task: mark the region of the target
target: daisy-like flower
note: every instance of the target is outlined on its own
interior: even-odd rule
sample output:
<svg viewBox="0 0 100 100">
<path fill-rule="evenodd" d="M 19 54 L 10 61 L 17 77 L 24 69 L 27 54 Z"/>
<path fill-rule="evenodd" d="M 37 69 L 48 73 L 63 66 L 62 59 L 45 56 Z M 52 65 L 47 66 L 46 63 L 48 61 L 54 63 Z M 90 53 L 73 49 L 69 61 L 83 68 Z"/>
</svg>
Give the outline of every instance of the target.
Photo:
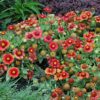
<svg viewBox="0 0 100 100">
<path fill-rule="evenodd" d="M 33 47 L 29 47 L 28 52 L 30 53 L 34 53 L 35 51 Z"/>
<path fill-rule="evenodd" d="M 13 78 L 17 78 L 19 75 L 19 69 L 16 67 L 11 67 L 8 71 L 8 73 L 9 77 Z"/>
<path fill-rule="evenodd" d="M 100 96 L 100 95 L 97 90 L 93 90 L 91 93 L 90 100 L 98 100 Z"/>
<path fill-rule="evenodd" d="M 80 16 L 75 16 L 74 19 L 74 21 L 80 21 Z"/>
<path fill-rule="evenodd" d="M 61 80 L 63 80 L 69 77 L 69 73 L 65 71 L 62 71 L 61 74 L 62 75 L 58 78 Z"/>
<path fill-rule="evenodd" d="M 57 43 L 52 41 L 51 43 L 50 41 L 49 47 L 51 51 L 56 51 L 58 48 L 58 44 Z"/>
<path fill-rule="evenodd" d="M 81 22 L 78 26 L 80 30 L 82 30 L 86 29 L 86 24 L 82 23 Z"/>
<path fill-rule="evenodd" d="M 40 39 L 42 36 L 42 31 L 39 27 L 39 29 L 34 29 L 36 30 L 32 31 L 33 37 L 35 39 Z"/>
<path fill-rule="evenodd" d="M 2 58 L 4 64 L 5 64 L 9 65 L 13 63 L 14 59 L 13 55 L 9 53 L 10 54 L 4 54 Z"/>
<path fill-rule="evenodd" d="M 4 51 L 10 46 L 10 42 L 7 40 L 2 39 L 1 41 L 0 39 L 0 51 Z"/>
<path fill-rule="evenodd" d="M 78 76 L 80 79 L 89 78 L 90 76 L 88 72 L 80 72 L 79 71 Z"/>
<path fill-rule="evenodd" d="M 25 34 L 25 39 L 27 40 L 31 40 L 33 38 L 33 34 L 30 32 L 29 32 Z"/>
<path fill-rule="evenodd" d="M 44 14 L 39 14 L 39 18 L 45 18 L 48 17 Z"/>
<path fill-rule="evenodd" d="M 84 13 L 83 12 L 80 16 L 81 21 L 89 19 L 88 18 L 88 16 Z"/>
<path fill-rule="evenodd" d="M 59 27 L 57 28 L 59 29 L 57 29 L 59 33 L 63 33 L 64 32 L 64 28 L 61 26 Z"/>
<path fill-rule="evenodd" d="M 44 40 L 45 42 L 50 43 L 52 41 L 52 37 L 49 35 L 45 36 L 44 35 Z"/>
<path fill-rule="evenodd" d="M 90 39 L 87 39 L 86 42 L 90 44 L 94 43 L 94 40 Z"/>
<path fill-rule="evenodd" d="M 49 7 L 45 7 L 43 10 L 48 13 L 51 13 L 52 11 L 53 10 Z"/>
<path fill-rule="evenodd" d="M 87 34 L 83 34 L 83 37 L 86 39 L 91 39 L 91 37 L 92 39 L 91 34 L 85 33 Z"/>
<path fill-rule="evenodd" d="M 85 11 L 84 14 L 85 14 L 89 17 L 87 18 L 90 18 L 92 17 L 92 13 L 89 11 Z"/>
<path fill-rule="evenodd" d="M 84 52 L 85 52 L 89 53 L 93 51 L 93 46 L 92 45 L 87 43 L 88 44 L 85 44 L 83 48 Z"/>
<path fill-rule="evenodd" d="M 15 48 L 13 52 L 15 57 L 16 58 L 19 60 L 22 60 L 24 58 L 25 54 L 23 49 L 20 50 L 16 48 L 16 50 Z"/>
<path fill-rule="evenodd" d="M 3 65 L 5 64 L 0 64 L 0 76 L 4 74 L 5 72 L 6 70 L 7 72 L 7 66 Z"/>
<path fill-rule="evenodd" d="M 100 23 L 100 16 L 96 16 L 95 19 L 97 23 Z"/>
<path fill-rule="evenodd" d="M 58 59 L 54 58 L 53 57 L 50 61 L 49 59 L 49 63 L 51 67 L 55 68 L 59 68 L 60 65 L 60 61 Z"/>
<path fill-rule="evenodd" d="M 74 44 L 75 42 L 75 40 L 73 38 L 69 38 L 66 40 L 66 44 L 68 44 L 68 47 Z"/>
<path fill-rule="evenodd" d="M 46 68 L 45 71 L 46 74 L 49 75 L 54 75 L 56 73 L 56 69 L 54 68 Z"/>
<path fill-rule="evenodd" d="M 73 30 L 77 28 L 78 26 L 77 25 L 73 23 L 69 23 L 68 26 L 68 30 Z"/>
<path fill-rule="evenodd" d="M 14 30 L 15 28 L 15 26 L 13 25 L 9 25 L 8 28 L 8 30 Z"/>
<path fill-rule="evenodd" d="M 77 39 L 75 42 L 74 48 L 76 49 L 74 50 L 78 50 L 83 47 L 82 42 L 81 40 Z"/>
<path fill-rule="evenodd" d="M 75 51 L 71 50 L 70 50 L 67 55 L 68 58 L 75 58 L 76 56 L 76 55 Z"/>
<path fill-rule="evenodd" d="M 63 71 L 54 75 L 54 79 L 57 81 L 58 80 L 63 80 L 69 77 L 69 73 L 65 71 Z"/>
</svg>

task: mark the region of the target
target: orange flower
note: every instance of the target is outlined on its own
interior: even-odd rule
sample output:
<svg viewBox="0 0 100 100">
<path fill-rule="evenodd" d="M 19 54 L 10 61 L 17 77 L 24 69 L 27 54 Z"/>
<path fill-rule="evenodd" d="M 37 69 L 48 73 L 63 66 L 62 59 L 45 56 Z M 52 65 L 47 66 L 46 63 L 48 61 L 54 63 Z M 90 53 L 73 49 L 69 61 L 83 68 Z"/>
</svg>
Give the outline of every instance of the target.
<svg viewBox="0 0 100 100">
<path fill-rule="evenodd" d="M 88 72 L 79 72 L 78 75 L 80 79 L 89 78 L 90 76 Z"/>
<path fill-rule="evenodd" d="M 80 16 L 81 21 L 89 19 L 88 18 L 88 16 L 84 13 L 83 12 Z"/>
<path fill-rule="evenodd" d="M 56 69 L 52 68 L 46 68 L 45 71 L 46 74 L 49 75 L 54 75 L 56 73 Z"/>
<path fill-rule="evenodd" d="M 87 18 L 91 18 L 92 17 L 92 13 L 89 11 L 85 11 L 84 13 L 89 17 Z"/>
</svg>

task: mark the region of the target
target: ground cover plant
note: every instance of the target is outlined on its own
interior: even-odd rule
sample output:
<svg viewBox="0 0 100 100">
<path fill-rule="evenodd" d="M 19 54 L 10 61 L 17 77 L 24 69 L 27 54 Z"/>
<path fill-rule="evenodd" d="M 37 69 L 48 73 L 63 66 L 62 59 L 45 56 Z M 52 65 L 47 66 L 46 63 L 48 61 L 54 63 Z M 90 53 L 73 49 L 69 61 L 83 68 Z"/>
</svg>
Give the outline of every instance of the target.
<svg viewBox="0 0 100 100">
<path fill-rule="evenodd" d="M 48 7 L 52 8 L 53 12 L 53 13 L 58 14 L 63 14 L 70 11 L 78 11 L 89 10 L 95 12 L 96 15 L 100 15 L 100 9 L 99 11 L 100 7 L 99 4 L 100 6 L 100 1 L 98 0 L 38 0 L 38 1 Z"/>
<path fill-rule="evenodd" d="M 38 85 L 40 89 L 40 94 L 44 92 L 44 96 L 47 92 L 48 96 L 47 97 L 51 100 L 59 100 L 63 99 L 68 100 L 98 100 L 100 97 L 100 85 L 99 87 L 100 81 L 100 72 L 99 74 L 100 68 L 100 44 L 99 46 L 100 36 L 95 31 L 96 25 L 100 23 L 100 16 L 94 16 L 94 14 L 89 11 L 76 12 L 72 11 L 67 13 L 62 16 L 57 16 L 53 14 L 38 14 L 37 16 L 33 14 L 26 20 L 23 21 L 17 24 L 9 25 L 5 31 L 1 31 L 0 34 L 0 73 L 1 81 L 12 81 L 21 78 L 25 78 L 23 79 L 28 80 L 34 85 Z M 51 9 L 44 8 L 45 12 L 50 13 Z M 38 93 L 36 98 L 39 100 L 43 100 L 42 99 L 38 97 Z"/>
</svg>

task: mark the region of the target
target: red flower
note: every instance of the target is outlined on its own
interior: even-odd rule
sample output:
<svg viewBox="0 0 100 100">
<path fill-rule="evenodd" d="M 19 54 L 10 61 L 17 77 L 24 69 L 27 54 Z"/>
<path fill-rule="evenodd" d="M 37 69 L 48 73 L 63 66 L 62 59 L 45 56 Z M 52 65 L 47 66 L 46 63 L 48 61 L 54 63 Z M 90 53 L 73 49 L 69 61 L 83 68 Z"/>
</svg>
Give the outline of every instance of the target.
<svg viewBox="0 0 100 100">
<path fill-rule="evenodd" d="M 56 73 L 56 69 L 52 68 L 46 68 L 45 71 L 46 74 L 49 75 L 54 75 Z"/>
<path fill-rule="evenodd" d="M 15 28 L 15 26 L 13 25 L 9 25 L 8 28 L 8 30 L 14 30 Z"/>
<path fill-rule="evenodd" d="M 88 52 L 89 53 L 93 51 L 93 49 L 92 45 L 88 44 L 84 45 L 84 46 L 83 50 L 84 48 L 84 52 Z"/>
<path fill-rule="evenodd" d="M 81 21 L 89 19 L 88 18 L 88 16 L 84 13 L 83 12 L 80 16 Z"/>
<path fill-rule="evenodd" d="M 0 76 L 4 74 L 5 72 L 6 70 L 7 72 L 7 66 L 3 65 L 5 64 L 0 64 Z"/>
<path fill-rule="evenodd" d="M 60 64 L 60 61 L 55 58 L 53 58 L 49 60 L 49 63 L 51 67 L 55 68 L 59 68 Z"/>
<path fill-rule="evenodd" d="M 91 36 L 91 38 L 94 38 L 95 37 L 95 33 L 93 32 L 89 32 L 89 33 Z"/>
<path fill-rule="evenodd" d="M 41 29 L 37 29 L 32 32 L 33 36 L 33 38 L 38 39 L 40 39 L 42 36 L 42 30 Z"/>
<path fill-rule="evenodd" d="M 9 53 L 10 54 L 4 54 L 2 60 L 3 58 L 3 61 L 4 63 L 9 65 L 13 63 L 14 59 L 13 55 Z"/>
<path fill-rule="evenodd" d="M 83 37 L 86 39 L 91 39 L 92 37 L 92 35 L 88 33 L 84 34 L 83 33 Z"/>
<path fill-rule="evenodd" d="M 48 43 L 50 43 L 52 41 L 52 37 L 49 35 L 48 35 L 44 37 L 44 41 Z"/>
<path fill-rule="evenodd" d="M 49 7 L 45 7 L 43 10 L 48 13 L 51 13 L 52 11 L 53 10 Z"/>
<path fill-rule="evenodd" d="M 17 48 L 15 49 L 14 50 L 14 56 L 18 59 L 20 60 L 24 58 L 25 55 L 24 50 L 18 50 Z"/>
<path fill-rule="evenodd" d="M 89 11 L 85 11 L 84 13 L 89 17 L 87 18 L 91 18 L 92 17 L 92 13 Z"/>
<path fill-rule="evenodd" d="M 61 27 L 57 27 L 59 28 L 57 29 L 59 33 L 63 33 L 64 32 L 64 28 L 60 26 Z"/>
<path fill-rule="evenodd" d="M 79 16 L 75 16 L 77 17 L 74 17 L 74 21 L 80 21 L 80 17 Z"/>
<path fill-rule="evenodd" d="M 41 14 L 40 13 L 39 18 L 46 18 L 46 15 L 45 14 Z"/>
<path fill-rule="evenodd" d="M 77 39 L 75 42 L 75 47 L 74 45 L 76 51 L 77 50 L 78 50 L 83 47 L 82 42 L 81 40 Z"/>
<path fill-rule="evenodd" d="M 61 88 L 56 88 L 52 91 L 55 92 L 59 95 L 63 95 L 63 92 Z"/>
<path fill-rule="evenodd" d="M 28 79 L 32 79 L 32 78 L 34 74 L 35 73 L 31 70 L 28 70 L 28 71 L 27 75 Z"/>
<path fill-rule="evenodd" d="M 1 41 L 0 39 L 0 51 L 5 51 L 10 45 L 9 41 L 7 40 L 2 39 Z"/>
<path fill-rule="evenodd" d="M 65 16 L 69 18 L 67 19 L 71 19 L 71 18 L 76 16 L 76 13 L 73 11 L 71 11 L 65 14 Z"/>
<path fill-rule="evenodd" d="M 78 75 L 80 79 L 89 78 L 90 76 L 88 72 L 79 72 Z"/>
<path fill-rule="evenodd" d="M 66 44 L 68 44 L 68 47 L 74 44 L 75 42 L 73 38 L 69 38 L 66 40 Z"/>
<path fill-rule="evenodd" d="M 71 78 L 67 81 L 71 84 L 74 83 L 74 79 L 72 78 Z"/>
<path fill-rule="evenodd" d="M 34 18 L 30 18 L 23 23 L 23 24 L 27 24 L 29 26 L 36 25 L 38 21 L 37 20 L 37 19 L 33 17 Z"/>
<path fill-rule="evenodd" d="M 67 42 L 66 41 L 66 40 L 62 42 L 62 47 L 65 49 L 67 49 L 69 46 Z"/>
<path fill-rule="evenodd" d="M 72 50 L 70 50 L 67 55 L 68 58 L 75 58 L 76 57 L 76 53 Z"/>
<path fill-rule="evenodd" d="M 63 80 L 69 77 L 69 73 L 65 71 L 62 71 L 61 74 L 62 75 L 58 78 L 61 80 Z"/>
<path fill-rule="evenodd" d="M 69 23 L 68 28 L 68 30 L 73 30 L 77 28 L 77 25 L 73 23 Z"/>
<path fill-rule="evenodd" d="M 50 95 L 50 100 L 58 100 L 58 96 L 59 97 L 57 93 L 56 92 L 52 92 L 51 97 Z"/>
<path fill-rule="evenodd" d="M 27 40 L 31 40 L 33 38 L 33 34 L 30 32 L 29 32 L 25 34 L 25 39 Z"/>
<path fill-rule="evenodd" d="M 100 16 L 96 16 L 95 19 L 97 23 L 100 23 Z"/>
<path fill-rule="evenodd" d="M 19 75 L 19 69 L 17 67 L 13 67 L 9 69 L 8 74 L 9 76 L 13 78 L 17 78 Z"/>
<path fill-rule="evenodd" d="M 78 26 L 80 30 L 82 30 L 86 29 L 86 24 L 82 23 L 81 22 Z"/>
<path fill-rule="evenodd" d="M 28 52 L 30 53 L 34 53 L 35 51 L 33 47 L 29 47 Z"/>
<path fill-rule="evenodd" d="M 100 95 L 97 90 L 93 90 L 91 93 L 90 100 L 98 100 L 100 96 Z"/>
<path fill-rule="evenodd" d="M 56 51 L 58 48 L 58 44 L 57 43 L 52 41 L 51 43 L 50 41 L 49 47 L 51 51 Z"/>
<path fill-rule="evenodd" d="M 94 40 L 90 39 L 87 39 L 86 42 L 92 44 L 90 43 L 94 43 Z"/>
</svg>

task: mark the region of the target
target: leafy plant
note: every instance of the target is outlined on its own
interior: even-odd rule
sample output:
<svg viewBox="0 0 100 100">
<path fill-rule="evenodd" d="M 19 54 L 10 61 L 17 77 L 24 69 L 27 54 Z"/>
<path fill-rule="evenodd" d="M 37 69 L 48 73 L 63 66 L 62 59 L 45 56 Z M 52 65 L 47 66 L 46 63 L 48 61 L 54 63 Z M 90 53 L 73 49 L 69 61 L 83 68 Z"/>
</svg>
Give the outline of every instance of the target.
<svg viewBox="0 0 100 100">
<path fill-rule="evenodd" d="M 0 15 L 0 19 L 2 22 L 3 26 L 1 27 L 5 28 L 8 23 L 14 23 L 20 20 L 25 20 L 29 15 L 34 13 L 35 14 L 39 14 L 41 10 L 42 5 L 43 6 L 41 3 L 31 0 L 11 0 L 13 1 L 8 0 L 4 0 L 0 2 L 1 8 L 2 6 L 0 13 L 1 11 Z M 7 7 L 8 8 L 5 7 L 6 5 Z"/>
<path fill-rule="evenodd" d="M 37 88 L 37 90 L 33 89 L 33 85 L 34 87 L 33 83 L 32 85 L 27 85 L 27 87 L 23 89 L 22 89 L 19 91 L 17 91 L 15 87 L 16 87 L 16 81 L 12 81 L 14 82 L 1 82 L 0 85 L 0 100 L 41 100 L 41 98 L 45 100 L 48 100 L 50 96 L 49 94 L 50 94 L 48 90 L 50 90 L 50 87 L 45 86 L 49 83 L 46 82 L 41 84 L 42 83 L 38 83 Z M 22 83 L 21 85 L 23 85 Z M 34 80 L 35 82 L 35 79 Z"/>
<path fill-rule="evenodd" d="M 99 4 L 100 6 L 100 1 L 98 0 L 37 0 L 42 3 L 46 6 L 48 6 L 52 8 L 53 9 L 53 13 L 58 14 L 64 14 L 65 13 L 73 10 L 74 11 L 79 11 L 86 10 L 95 11 L 95 14 L 99 15 L 100 13 L 100 9 L 99 11 L 100 7 Z"/>
</svg>

